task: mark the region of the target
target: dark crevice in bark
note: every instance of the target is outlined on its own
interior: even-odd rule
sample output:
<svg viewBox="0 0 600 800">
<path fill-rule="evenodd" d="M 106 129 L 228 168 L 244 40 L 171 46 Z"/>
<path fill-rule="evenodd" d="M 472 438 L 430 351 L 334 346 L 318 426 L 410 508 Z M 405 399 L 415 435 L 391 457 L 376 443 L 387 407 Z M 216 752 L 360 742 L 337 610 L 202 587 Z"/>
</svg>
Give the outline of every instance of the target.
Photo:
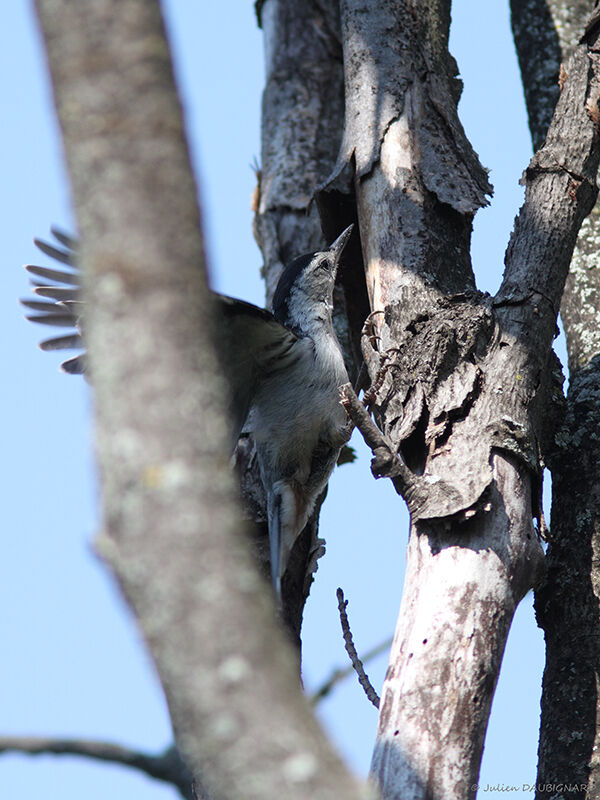
<svg viewBox="0 0 600 800">
<path fill-rule="evenodd" d="M 369 314 L 370 309 L 365 280 L 365 276 L 355 194 L 349 185 L 345 190 L 316 191 L 315 199 L 325 240 L 331 241 L 351 224 L 355 225 L 350 240 L 344 250 L 337 279 L 337 284 L 342 294 L 334 296 L 334 301 L 342 305 L 341 314 L 345 321 L 347 347 L 350 351 L 351 358 L 346 358 L 346 364 L 351 381 L 357 391 L 368 385 L 368 373 L 362 368 L 363 360 L 361 341 L 363 325 Z M 360 384 L 356 383 L 360 377 Z"/>
<path fill-rule="evenodd" d="M 423 475 L 427 460 L 428 451 L 425 438 L 429 421 L 429 414 L 426 403 L 424 404 L 420 415 L 411 433 L 402 442 L 400 446 L 400 452 L 408 468 L 417 476 Z"/>
</svg>

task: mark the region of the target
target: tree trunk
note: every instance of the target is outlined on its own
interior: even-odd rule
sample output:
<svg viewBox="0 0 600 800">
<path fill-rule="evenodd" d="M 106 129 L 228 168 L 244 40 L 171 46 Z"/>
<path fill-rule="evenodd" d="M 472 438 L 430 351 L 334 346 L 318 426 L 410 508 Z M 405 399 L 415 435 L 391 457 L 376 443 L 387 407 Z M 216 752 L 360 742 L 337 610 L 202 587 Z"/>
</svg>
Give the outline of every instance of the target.
<svg viewBox="0 0 600 800">
<path fill-rule="evenodd" d="M 300 690 L 295 657 L 275 623 L 273 605 L 249 554 L 227 455 L 226 390 L 211 332 L 212 308 L 206 283 L 196 195 L 158 2 L 146 0 L 104 0 L 77 4 L 64 0 L 38 0 L 37 7 L 45 38 L 81 234 L 81 257 L 88 308 L 86 323 L 97 410 L 97 439 L 103 489 L 105 531 L 99 546 L 112 567 L 146 637 L 165 690 L 179 747 L 199 785 L 206 787 L 211 798 L 358 798 L 357 786 L 327 742 Z"/>
<path fill-rule="evenodd" d="M 322 226 L 313 198 L 316 189 L 333 168 L 341 140 L 344 110 L 342 56 L 340 38 L 339 6 L 336 0 L 325 0 L 316 4 L 307 0 L 265 0 L 256 4 L 258 19 L 264 33 L 266 64 L 266 82 L 262 103 L 262 152 L 255 203 L 254 233 L 263 255 L 267 300 L 270 304 L 283 266 L 300 254 L 322 249 L 338 236 L 342 228 L 335 224 Z M 319 558 L 324 552 L 324 540 L 319 537 L 319 513 L 323 496 L 294 546 L 282 586 L 283 620 L 298 646 L 304 608 Z M 264 561 L 268 555 L 265 503 L 252 442 L 246 439 L 238 447 L 237 460 L 244 493 L 253 518 L 262 523 Z M 356 360 L 359 349 L 359 335 L 352 342 L 341 275 L 334 297 L 334 325 L 344 352 L 348 372 L 354 379 L 357 374 Z M 347 248 L 343 258 L 346 263 L 352 248 Z M 366 316 L 365 303 L 358 313 Z"/>
<path fill-rule="evenodd" d="M 514 610 L 539 568 L 539 550 L 531 522 L 530 482 L 527 470 L 510 457 L 493 456 L 493 483 L 488 496 L 491 508 L 487 513 L 446 531 L 438 524 L 411 526 L 404 591 L 381 704 L 378 736 L 372 766 L 386 798 L 462 798 L 474 796 L 492 698 Z"/>
<path fill-rule="evenodd" d="M 477 293 L 468 253 L 472 219 L 491 189 L 456 115 L 460 87 L 447 46 L 450 0 L 343 1 L 340 20 L 334 0 L 315 3 L 268 0 L 257 5 L 268 45 L 263 150 L 256 223 L 271 293 L 283 261 L 323 243 L 311 198 L 314 190 L 327 239 L 358 219 L 371 317 L 361 343 L 371 382 L 372 409 L 383 434 L 371 468 L 377 477 L 389 476 L 411 511 L 407 580 L 382 701 L 372 772 L 384 798 L 466 798 L 474 795 L 491 700 L 512 615 L 522 596 L 543 574 L 543 557 L 532 520 L 541 518 L 541 469 L 555 442 L 557 372 L 551 352 L 558 308 L 579 226 L 595 201 L 599 147 L 598 25 L 591 27 L 560 78 L 562 89 L 547 138 L 525 172 L 526 197 L 507 251 L 503 284 L 494 299 Z M 358 789 L 328 745 L 298 690 L 295 659 L 273 622 L 273 610 L 247 551 L 227 459 L 227 426 L 222 414 L 225 385 L 218 368 L 192 178 L 158 5 L 147 0 L 100 0 L 92 4 L 36 0 L 46 41 L 82 237 L 82 263 L 90 313 L 86 322 L 97 401 L 98 444 L 107 525 L 101 546 L 142 626 L 163 682 L 179 746 L 199 784 L 217 798 L 354 798 Z M 584 366 L 573 378 L 556 490 L 582 502 L 563 523 L 582 535 L 583 546 L 562 550 L 568 531 L 551 545 L 554 561 L 537 609 L 557 650 L 556 669 L 547 667 L 545 699 L 554 688 L 589 704 L 597 671 L 598 532 L 598 494 L 576 494 L 578 473 L 598 480 L 598 336 L 590 333 L 597 310 L 597 274 L 584 259 L 570 282 L 570 357 Z M 319 544 L 313 520 L 284 589 L 288 625 L 297 635 Z M 339 330 L 351 358 L 366 315 L 358 246 L 354 246 L 343 279 L 347 328 Z M 582 734 L 561 720 L 564 752 L 578 758 L 575 776 L 590 774 L 595 787 L 598 749 L 590 711 Z M 566 611 L 560 622 L 588 638 L 577 662 L 549 626 Z M 552 776 L 550 735 L 542 731 L 540 775 Z M 529 117 L 550 120 L 551 97 Z M 342 133 L 340 42 L 343 52 L 345 119 Z M 564 600 L 576 586 L 580 605 Z M 564 672 L 579 669 L 577 685 Z"/>
<path fill-rule="evenodd" d="M 600 224 L 598 207 L 583 223 L 562 298 L 561 313 L 567 344 L 570 380 L 564 419 L 549 460 L 553 478 L 551 534 L 547 557 L 548 573 L 535 598 L 538 620 L 545 633 L 547 651 L 543 685 L 537 798 L 576 796 L 596 798 L 600 792 L 600 701 L 598 693 L 598 665 L 600 661 L 600 470 L 600 274 L 597 255 L 600 250 Z M 532 0 L 512 0 L 512 18 L 534 143 L 543 140 L 561 86 L 568 75 L 567 61 L 583 35 L 593 3 L 588 1 L 539 3 Z M 598 22 L 588 32 L 593 36 Z"/>
<path fill-rule="evenodd" d="M 477 778 L 488 714 L 507 633 L 517 602 L 542 577 L 542 553 L 531 519 L 540 517 L 541 465 L 555 416 L 552 401 L 556 378 L 551 346 L 560 299 L 579 225 L 594 201 L 598 149 L 594 106 L 587 99 L 598 95 L 586 45 L 579 48 L 546 146 L 534 157 L 526 173 L 527 196 L 508 248 L 503 286 L 491 300 L 475 292 L 468 250 L 472 216 L 490 191 L 485 174 L 465 138 L 456 114 L 458 95 L 454 64 L 447 51 L 449 4 L 400 2 L 366 6 L 359 0 L 346 0 L 342 6 L 346 99 L 345 133 L 337 167 L 323 192 L 339 190 L 334 181 L 352 164 L 367 285 L 372 308 L 371 335 L 364 338 L 365 354 L 375 391 L 374 414 L 389 444 L 386 454 L 376 453 L 372 469 L 378 476 L 389 475 L 410 506 L 411 528 L 406 585 L 391 660 L 383 690 L 372 770 L 384 798 L 471 797 Z"/>
</svg>

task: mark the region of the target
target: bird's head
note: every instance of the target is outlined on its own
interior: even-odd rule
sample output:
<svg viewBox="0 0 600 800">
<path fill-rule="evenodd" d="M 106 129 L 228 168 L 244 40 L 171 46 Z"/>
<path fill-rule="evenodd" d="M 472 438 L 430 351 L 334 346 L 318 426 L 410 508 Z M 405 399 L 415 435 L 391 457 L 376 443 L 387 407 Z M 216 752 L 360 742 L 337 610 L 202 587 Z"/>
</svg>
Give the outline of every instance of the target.
<svg viewBox="0 0 600 800">
<path fill-rule="evenodd" d="M 331 322 L 331 314 L 333 302 L 333 289 L 341 255 L 351 235 L 353 225 L 350 225 L 326 250 L 299 256 L 285 268 L 279 280 L 273 299 L 273 314 L 280 322 L 300 334 L 306 333 L 313 324 L 320 322 Z"/>
</svg>

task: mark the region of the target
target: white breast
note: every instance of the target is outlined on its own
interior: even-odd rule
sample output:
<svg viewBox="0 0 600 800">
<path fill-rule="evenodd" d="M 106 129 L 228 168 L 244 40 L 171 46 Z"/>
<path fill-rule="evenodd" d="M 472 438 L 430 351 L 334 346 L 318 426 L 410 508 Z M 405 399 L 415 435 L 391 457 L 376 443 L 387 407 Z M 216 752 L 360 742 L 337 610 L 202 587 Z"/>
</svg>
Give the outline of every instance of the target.
<svg viewBox="0 0 600 800">
<path fill-rule="evenodd" d="M 327 442 L 346 421 L 346 414 L 339 401 L 339 387 L 348 380 L 339 345 L 333 335 L 318 336 L 318 345 L 309 336 L 298 341 L 294 348 L 300 357 L 294 368 L 283 372 L 264 382 L 258 393 L 250 417 L 250 429 L 263 456 L 284 473 L 304 473 L 309 470 L 312 454 L 319 441 Z M 296 478 L 302 482 L 302 474 L 297 474 Z"/>
</svg>

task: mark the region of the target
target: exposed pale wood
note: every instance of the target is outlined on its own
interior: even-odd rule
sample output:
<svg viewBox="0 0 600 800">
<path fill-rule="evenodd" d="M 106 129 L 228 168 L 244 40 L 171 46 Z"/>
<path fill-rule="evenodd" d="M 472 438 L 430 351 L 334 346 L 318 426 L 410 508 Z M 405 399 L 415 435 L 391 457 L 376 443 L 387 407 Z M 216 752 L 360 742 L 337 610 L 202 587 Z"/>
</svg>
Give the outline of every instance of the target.
<svg viewBox="0 0 600 800">
<path fill-rule="evenodd" d="M 490 510 L 454 527 L 431 523 L 411 527 L 404 592 L 381 701 L 378 735 L 371 769 L 379 784 L 384 798 L 442 798 L 452 800 L 474 797 L 488 716 L 506 639 L 514 609 L 540 571 L 539 547 L 531 521 L 531 501 L 527 471 L 512 459 L 498 455 L 493 457 L 493 482 L 488 495 Z"/>
<path fill-rule="evenodd" d="M 398 448 L 402 468 L 393 469 L 392 480 L 412 511 L 407 579 L 389 671 L 384 686 L 372 771 L 385 798 L 470 798 L 477 776 L 489 710 L 506 637 L 517 602 L 543 575 L 543 556 L 531 519 L 539 518 L 541 461 L 553 436 L 557 413 L 553 400 L 560 378 L 550 350 L 559 302 L 578 229 L 594 201 L 598 151 L 596 58 L 592 43 L 583 44 L 575 54 L 547 142 L 526 171 L 526 199 L 508 249 L 503 284 L 495 299 L 475 293 L 468 252 L 471 218 L 489 187 L 457 121 L 452 63 L 446 53 L 447 3 L 384 2 L 368 12 L 361 0 L 345 0 L 342 17 L 346 79 L 346 127 L 338 171 L 353 157 L 356 167 L 356 193 L 368 289 L 373 309 L 385 311 L 372 321 L 377 336 L 364 338 L 371 378 L 379 384 L 373 410 L 386 438 Z"/>
</svg>

